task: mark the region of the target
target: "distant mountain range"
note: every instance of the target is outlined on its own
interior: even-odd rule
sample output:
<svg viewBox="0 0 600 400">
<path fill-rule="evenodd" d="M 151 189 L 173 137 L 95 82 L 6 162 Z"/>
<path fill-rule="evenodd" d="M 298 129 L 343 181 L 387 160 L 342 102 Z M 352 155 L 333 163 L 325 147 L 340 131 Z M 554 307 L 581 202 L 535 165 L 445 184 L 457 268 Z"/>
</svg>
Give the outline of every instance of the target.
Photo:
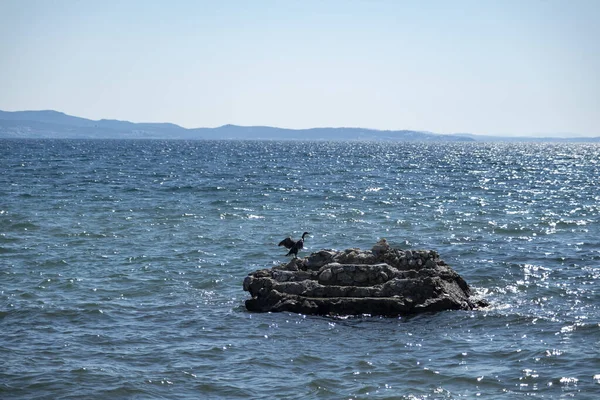
<svg viewBox="0 0 600 400">
<path fill-rule="evenodd" d="M 600 142 L 600 137 L 560 138 L 517 137 L 484 136 L 469 134 L 439 134 L 421 131 L 401 130 L 380 130 L 357 128 L 332 128 L 288 129 L 264 126 L 246 126 L 226 125 L 214 128 L 201 128 L 187 129 L 171 123 L 136 123 L 125 121 L 103 119 L 96 121 L 68 115 L 61 112 L 51 110 L 37 111 L 21 111 L 9 112 L 0 110 L 0 138 L 75 139 L 166 139 L 211 140 L 219 139 L 234 140 L 354 140 L 377 141 L 472 142 L 481 141 L 507 141 Z"/>
</svg>

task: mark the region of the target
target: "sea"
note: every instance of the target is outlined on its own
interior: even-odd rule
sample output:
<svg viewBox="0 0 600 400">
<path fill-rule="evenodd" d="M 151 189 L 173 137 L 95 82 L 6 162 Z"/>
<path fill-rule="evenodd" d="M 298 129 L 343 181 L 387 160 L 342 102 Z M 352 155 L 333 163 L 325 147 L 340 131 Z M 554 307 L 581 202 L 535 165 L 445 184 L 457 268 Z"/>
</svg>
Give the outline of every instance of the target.
<svg viewBox="0 0 600 400">
<path fill-rule="evenodd" d="M 0 399 L 431 399 L 600 398 L 600 145 L 559 143 L 432 143 L 292 141 L 43 140 L 0 139 Z M 390 318 L 368 316 L 316 316 L 287 313 L 252 313 L 245 310 L 242 283 L 249 272 L 287 263 L 286 250 L 276 245 L 287 236 L 297 238 L 305 231 L 311 232 L 299 257 L 322 249 L 371 248 L 381 237 L 400 249 L 432 249 L 467 281 L 476 296 L 490 301 L 490 307 L 473 311 L 448 311 Z"/>
</svg>

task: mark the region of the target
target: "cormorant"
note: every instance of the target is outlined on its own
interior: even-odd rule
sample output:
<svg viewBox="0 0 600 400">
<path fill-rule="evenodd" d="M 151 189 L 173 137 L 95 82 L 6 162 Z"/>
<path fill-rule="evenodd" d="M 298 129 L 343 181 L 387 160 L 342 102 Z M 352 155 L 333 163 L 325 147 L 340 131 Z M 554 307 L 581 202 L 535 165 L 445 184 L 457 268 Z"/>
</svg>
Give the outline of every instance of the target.
<svg viewBox="0 0 600 400">
<path fill-rule="evenodd" d="M 297 254 L 299 250 L 303 248 L 304 238 L 307 235 L 309 235 L 309 232 L 304 232 L 302 236 L 302 238 L 297 241 L 292 240 L 291 237 L 289 237 L 281 241 L 278 245 L 279 246 L 284 246 L 289 249 L 290 249 L 286 256 L 293 255 L 294 255 L 294 258 L 297 258 Z"/>
</svg>

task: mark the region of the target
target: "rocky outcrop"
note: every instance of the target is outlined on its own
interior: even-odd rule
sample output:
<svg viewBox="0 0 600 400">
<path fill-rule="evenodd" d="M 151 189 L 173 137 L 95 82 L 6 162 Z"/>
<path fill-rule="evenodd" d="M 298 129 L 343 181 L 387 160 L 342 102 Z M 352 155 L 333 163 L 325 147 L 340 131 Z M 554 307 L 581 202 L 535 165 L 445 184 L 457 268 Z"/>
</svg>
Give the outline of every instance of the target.
<svg viewBox="0 0 600 400">
<path fill-rule="evenodd" d="M 302 259 L 292 259 L 289 264 L 253 272 L 244 279 L 243 288 L 253 297 L 245 302 L 247 310 L 259 312 L 283 311 L 307 314 L 332 315 L 367 315 L 392 316 L 447 310 L 471 310 L 488 305 L 484 300 L 473 300 L 470 289 L 465 280 L 442 260 L 435 250 L 408 250 L 392 249 L 383 238 L 370 250 L 349 249 L 342 251 L 322 250 Z"/>
</svg>

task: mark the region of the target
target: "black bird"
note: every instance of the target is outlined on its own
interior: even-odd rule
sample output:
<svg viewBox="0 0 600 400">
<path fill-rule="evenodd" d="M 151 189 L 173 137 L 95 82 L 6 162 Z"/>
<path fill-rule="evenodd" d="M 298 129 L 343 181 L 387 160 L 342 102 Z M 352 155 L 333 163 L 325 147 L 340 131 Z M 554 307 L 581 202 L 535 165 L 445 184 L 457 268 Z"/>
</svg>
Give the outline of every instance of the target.
<svg viewBox="0 0 600 400">
<path fill-rule="evenodd" d="M 278 245 L 279 246 L 284 246 L 289 249 L 290 249 L 286 256 L 292 255 L 293 254 L 295 259 L 296 257 L 297 259 L 297 254 L 299 250 L 303 248 L 304 238 L 307 235 L 309 235 L 309 232 L 304 232 L 302 236 L 302 238 L 297 241 L 292 240 L 291 237 L 289 237 L 281 241 Z"/>
</svg>

